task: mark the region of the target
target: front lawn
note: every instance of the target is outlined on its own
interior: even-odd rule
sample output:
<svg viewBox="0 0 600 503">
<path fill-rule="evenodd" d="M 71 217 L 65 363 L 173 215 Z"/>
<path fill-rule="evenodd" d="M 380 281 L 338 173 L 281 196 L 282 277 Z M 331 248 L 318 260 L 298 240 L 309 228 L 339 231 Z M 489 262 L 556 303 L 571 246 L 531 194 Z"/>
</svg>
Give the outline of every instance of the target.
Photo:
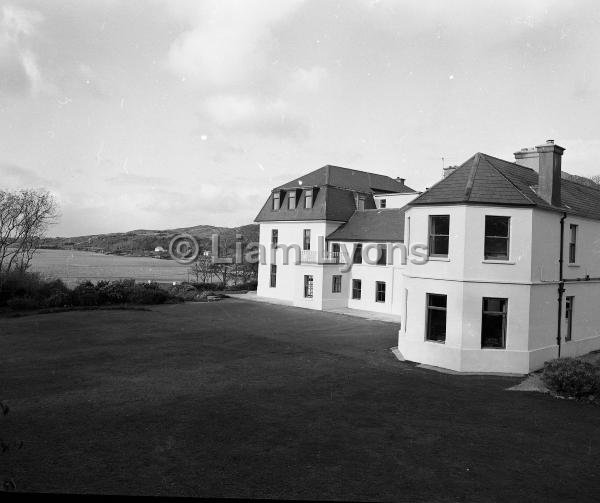
<svg viewBox="0 0 600 503">
<path fill-rule="evenodd" d="M 253 498 L 436 501 L 596 501 L 600 490 L 600 409 L 574 401 L 558 400 L 547 395 L 504 391 L 519 381 L 515 378 L 448 375 L 429 371 L 396 360 L 388 349 L 396 344 L 396 325 L 321 312 L 229 299 L 216 303 L 162 305 L 146 311 L 101 311 L 67 312 L 0 319 L 0 400 L 11 406 L 10 414 L 0 419 L 3 438 L 24 441 L 22 450 L 0 455 L 0 469 L 14 478 L 20 491 Z"/>
</svg>

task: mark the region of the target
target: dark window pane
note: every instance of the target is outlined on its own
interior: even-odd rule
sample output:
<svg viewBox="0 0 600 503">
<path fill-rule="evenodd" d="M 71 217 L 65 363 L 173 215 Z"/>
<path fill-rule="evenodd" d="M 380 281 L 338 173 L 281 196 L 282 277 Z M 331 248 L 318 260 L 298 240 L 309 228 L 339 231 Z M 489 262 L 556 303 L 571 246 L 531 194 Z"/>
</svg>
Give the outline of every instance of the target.
<svg viewBox="0 0 600 503">
<path fill-rule="evenodd" d="M 489 215 L 485 217 L 485 236 L 509 237 L 509 222 L 510 218 L 502 216 L 489 216 Z"/>
<path fill-rule="evenodd" d="M 429 294 L 428 297 L 428 306 L 435 307 L 439 307 L 446 308 L 447 306 L 447 296 L 445 295 Z"/>
<path fill-rule="evenodd" d="M 312 298 L 313 296 L 313 276 L 311 275 L 305 275 L 304 278 L 305 279 L 304 284 L 304 296 L 308 298 Z"/>
<path fill-rule="evenodd" d="M 482 325 L 481 342 L 482 348 L 504 348 L 506 336 L 506 323 L 507 299 L 503 298 L 483 298 L 483 306 Z"/>
<path fill-rule="evenodd" d="M 384 282 L 376 282 L 376 302 L 385 302 L 386 283 Z"/>
<path fill-rule="evenodd" d="M 436 234 L 449 235 L 449 225 L 450 215 L 438 215 L 431 217 L 431 230 L 432 234 Z"/>
<path fill-rule="evenodd" d="M 341 284 L 342 276 L 340 275 L 333 275 L 332 278 L 332 293 L 340 293 L 341 291 Z"/>
<path fill-rule="evenodd" d="M 362 264 L 362 244 L 357 244 L 354 251 L 353 259 L 353 263 L 356 264 Z"/>
<path fill-rule="evenodd" d="M 310 229 L 305 229 L 303 235 L 303 250 L 310 250 L 310 243 L 311 233 Z"/>
<path fill-rule="evenodd" d="M 432 236 L 431 243 L 431 249 L 430 254 L 435 255 L 448 255 L 448 248 L 449 236 L 437 236 Z"/>
<path fill-rule="evenodd" d="M 486 237 L 485 240 L 484 259 L 508 259 L 508 239 L 500 237 Z"/>
<path fill-rule="evenodd" d="M 489 311 L 501 313 L 506 311 L 506 299 L 500 298 L 484 298 L 483 303 L 483 307 L 484 311 Z"/>
<path fill-rule="evenodd" d="M 427 336 L 427 340 L 440 342 L 444 342 L 446 338 L 446 310 L 430 309 L 428 311 Z"/>
<path fill-rule="evenodd" d="M 360 300 L 361 298 L 361 280 L 354 279 L 352 283 L 352 298 L 355 299 Z"/>
</svg>

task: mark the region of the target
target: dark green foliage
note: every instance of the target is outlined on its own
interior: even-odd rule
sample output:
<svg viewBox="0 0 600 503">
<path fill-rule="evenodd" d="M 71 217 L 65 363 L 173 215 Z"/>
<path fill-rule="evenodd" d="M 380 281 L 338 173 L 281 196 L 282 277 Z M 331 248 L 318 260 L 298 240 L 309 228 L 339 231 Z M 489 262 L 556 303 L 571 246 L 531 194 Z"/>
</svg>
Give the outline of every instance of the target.
<svg viewBox="0 0 600 503">
<path fill-rule="evenodd" d="M 149 284 L 141 284 L 135 285 L 133 290 L 128 298 L 128 302 L 134 304 L 164 304 L 171 296 L 156 283 L 151 283 Z"/>
<path fill-rule="evenodd" d="M 587 397 L 600 394 L 600 367 L 580 359 L 570 358 L 553 359 L 547 362 L 543 370 L 542 379 L 548 388 L 558 394 L 578 398 Z"/>
<path fill-rule="evenodd" d="M 49 308 L 76 307 L 85 307 L 126 304 L 138 304 L 143 305 L 164 303 L 170 300 L 181 300 L 160 287 L 157 283 L 136 284 L 133 279 L 110 281 L 100 281 L 95 284 L 90 281 L 84 281 L 71 290 L 60 280 L 45 281 L 39 275 L 30 273 L 21 273 L 8 276 L 2 284 L 0 291 L 0 306 L 5 305 L 16 311 Z"/>
</svg>

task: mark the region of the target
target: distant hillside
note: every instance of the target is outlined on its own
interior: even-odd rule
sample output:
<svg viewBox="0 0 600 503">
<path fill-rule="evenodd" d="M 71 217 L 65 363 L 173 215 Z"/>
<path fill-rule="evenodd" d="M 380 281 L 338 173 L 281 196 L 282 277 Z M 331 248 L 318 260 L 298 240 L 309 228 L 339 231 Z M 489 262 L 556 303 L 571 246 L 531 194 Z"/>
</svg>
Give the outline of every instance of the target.
<svg viewBox="0 0 600 503">
<path fill-rule="evenodd" d="M 600 185 L 592 179 L 585 177 L 568 173 L 563 171 L 561 174 L 562 178 L 582 184 L 593 188 L 600 189 Z"/>
<path fill-rule="evenodd" d="M 203 225 L 164 230 L 152 230 L 140 229 L 122 233 L 115 233 L 67 237 L 44 238 L 41 247 L 49 249 L 71 249 L 130 255 L 151 255 L 158 246 L 168 250 L 171 239 L 178 234 L 187 233 L 195 237 L 203 249 L 210 249 L 211 243 L 210 239 L 213 234 L 218 234 L 222 240 L 234 241 L 236 234 L 241 234 L 245 241 L 258 241 L 259 227 L 256 223 L 243 226 L 232 228 Z"/>
</svg>

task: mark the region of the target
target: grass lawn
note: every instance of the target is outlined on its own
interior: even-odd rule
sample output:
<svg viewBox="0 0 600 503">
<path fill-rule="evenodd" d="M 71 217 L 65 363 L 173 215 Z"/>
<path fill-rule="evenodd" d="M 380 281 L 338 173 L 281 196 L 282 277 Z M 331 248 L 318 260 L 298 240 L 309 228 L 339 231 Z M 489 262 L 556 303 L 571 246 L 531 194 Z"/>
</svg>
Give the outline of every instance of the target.
<svg viewBox="0 0 600 503">
<path fill-rule="evenodd" d="M 25 441 L 22 450 L 0 455 L 0 475 L 11 474 L 21 491 L 268 498 L 433 501 L 597 501 L 600 496 L 600 408 L 583 403 L 555 399 L 547 395 L 505 391 L 519 379 L 504 377 L 457 376 L 428 371 L 396 360 L 388 348 L 397 345 L 395 325 L 339 315 L 230 299 L 222 302 L 151 307 L 151 311 L 105 311 L 69 312 L 0 319 L 0 399 L 12 408 L 8 416 L 0 418 L 1 438 Z"/>
</svg>

